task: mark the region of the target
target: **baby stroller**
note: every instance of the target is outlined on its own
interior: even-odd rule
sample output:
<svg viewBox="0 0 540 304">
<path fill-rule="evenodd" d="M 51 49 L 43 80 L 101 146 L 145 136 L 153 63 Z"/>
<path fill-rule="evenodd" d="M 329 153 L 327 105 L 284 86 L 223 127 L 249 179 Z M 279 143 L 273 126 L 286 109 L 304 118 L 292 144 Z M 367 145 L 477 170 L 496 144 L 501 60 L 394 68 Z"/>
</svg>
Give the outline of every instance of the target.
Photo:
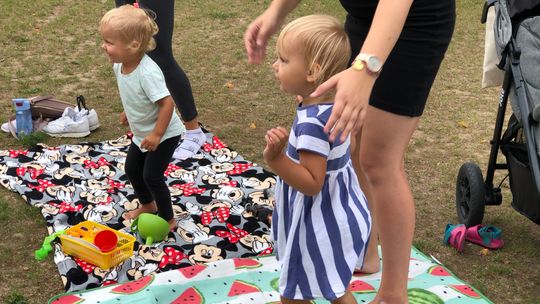
<svg viewBox="0 0 540 304">
<path fill-rule="evenodd" d="M 478 165 L 473 162 L 465 162 L 459 170 L 456 183 L 456 206 L 459 222 L 469 227 L 482 223 L 486 205 L 500 205 L 502 201 L 501 185 L 505 178 L 509 176 L 509 183 L 512 196 L 512 204 L 513 208 L 534 222 L 540 225 L 540 0 L 487 0 L 482 17 L 482 23 L 486 22 L 487 9 L 494 4 L 495 11 L 494 29 L 495 44 L 500 61 L 497 66 L 505 72 L 498 104 L 498 108 L 485 180 Z M 508 170 L 508 175 L 494 188 L 494 178 L 495 170 Z M 508 100 L 513 110 L 507 126 L 503 134 L 503 128 Z M 506 163 L 498 163 L 497 157 L 499 149 L 505 155 Z"/>
</svg>

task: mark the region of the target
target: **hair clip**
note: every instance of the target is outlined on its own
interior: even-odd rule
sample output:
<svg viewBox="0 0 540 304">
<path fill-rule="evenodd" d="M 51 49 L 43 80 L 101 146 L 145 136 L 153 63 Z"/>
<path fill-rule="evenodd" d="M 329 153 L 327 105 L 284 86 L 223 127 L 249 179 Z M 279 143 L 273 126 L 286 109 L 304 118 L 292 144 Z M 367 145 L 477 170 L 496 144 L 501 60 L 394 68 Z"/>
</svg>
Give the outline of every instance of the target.
<svg viewBox="0 0 540 304">
<path fill-rule="evenodd" d="M 147 13 L 147 14 L 149 17 L 155 21 L 157 17 L 156 13 L 152 10 L 145 8 L 142 9 Z"/>
<path fill-rule="evenodd" d="M 138 2 L 134 2 L 133 5 L 135 8 L 140 8 L 139 5 L 139 3 Z"/>
</svg>

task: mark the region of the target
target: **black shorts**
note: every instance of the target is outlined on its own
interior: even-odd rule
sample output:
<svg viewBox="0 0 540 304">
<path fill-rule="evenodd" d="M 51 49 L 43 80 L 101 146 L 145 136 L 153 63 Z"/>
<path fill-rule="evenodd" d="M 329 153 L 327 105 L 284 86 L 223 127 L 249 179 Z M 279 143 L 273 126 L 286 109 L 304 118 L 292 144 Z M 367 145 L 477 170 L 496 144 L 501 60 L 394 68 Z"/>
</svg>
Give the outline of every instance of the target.
<svg viewBox="0 0 540 304">
<path fill-rule="evenodd" d="M 370 99 L 369 104 L 379 109 L 399 115 L 415 117 L 422 115 L 432 85 L 451 39 L 455 22 L 455 2 L 451 0 L 435 0 L 440 7 L 429 12 L 412 9 L 406 21 L 402 32 L 395 46 L 388 57 L 378 78 L 375 83 Z M 355 18 L 349 12 L 345 24 L 345 28 L 349 36 L 352 50 L 351 62 L 360 50 L 369 30 L 371 19 L 367 18 Z"/>
</svg>

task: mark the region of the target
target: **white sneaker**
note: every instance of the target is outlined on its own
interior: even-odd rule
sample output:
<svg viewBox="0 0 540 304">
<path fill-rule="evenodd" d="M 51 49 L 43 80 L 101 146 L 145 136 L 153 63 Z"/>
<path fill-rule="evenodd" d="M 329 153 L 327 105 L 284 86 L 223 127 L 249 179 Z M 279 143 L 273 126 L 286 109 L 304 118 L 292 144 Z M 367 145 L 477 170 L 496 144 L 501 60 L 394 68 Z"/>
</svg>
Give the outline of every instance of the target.
<svg viewBox="0 0 540 304">
<path fill-rule="evenodd" d="M 10 129 L 9 124 L 11 123 L 13 127 L 14 130 L 16 130 L 16 120 L 14 119 L 10 121 L 2 124 L 0 128 L 3 132 L 10 133 Z"/>
<path fill-rule="evenodd" d="M 74 108 L 78 116 L 86 116 L 89 122 L 90 130 L 91 131 L 97 129 L 100 125 L 97 113 L 94 109 L 90 109 L 90 110 L 83 108 L 80 111 L 78 106 Z"/>
<path fill-rule="evenodd" d="M 202 145 L 206 142 L 206 136 L 203 131 L 199 128 L 193 130 L 187 130 L 183 137 L 183 138 L 173 154 L 173 158 L 180 160 L 184 160 L 192 157 L 197 154 Z"/>
<path fill-rule="evenodd" d="M 64 110 L 64 111 L 61 117 L 54 120 L 50 122 L 49 123 L 44 129 L 45 132 L 49 132 L 49 128 L 51 133 L 54 133 L 53 130 L 57 130 L 61 128 L 67 123 L 71 121 L 72 121 L 76 114 L 74 110 L 74 108 L 69 107 Z"/>
<path fill-rule="evenodd" d="M 55 137 L 84 137 L 90 134 L 90 127 L 88 119 L 86 115 L 77 115 L 77 112 L 72 108 L 66 108 L 64 112 L 61 117 L 55 120 L 50 122 L 45 126 L 43 130 L 49 135 Z"/>
</svg>

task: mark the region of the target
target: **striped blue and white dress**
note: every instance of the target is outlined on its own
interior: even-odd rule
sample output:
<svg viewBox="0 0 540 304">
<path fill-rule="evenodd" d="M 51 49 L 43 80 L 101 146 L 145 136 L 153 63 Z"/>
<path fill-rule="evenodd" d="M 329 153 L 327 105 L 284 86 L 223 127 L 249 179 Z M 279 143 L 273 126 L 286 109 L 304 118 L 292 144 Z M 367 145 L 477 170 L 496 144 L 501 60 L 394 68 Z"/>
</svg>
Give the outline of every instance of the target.
<svg viewBox="0 0 540 304">
<path fill-rule="evenodd" d="M 344 142 L 329 142 L 328 136 L 323 129 L 331 113 L 332 105 L 327 103 L 299 107 L 289 137 L 289 141 L 286 153 L 294 162 L 299 163 L 299 151 L 307 151 L 327 157 L 327 172 L 321 192 L 314 196 L 308 196 L 291 187 L 278 178 L 275 190 L 276 205 L 273 213 L 272 224 L 272 234 L 277 258 L 282 268 L 279 283 L 279 291 L 282 296 L 289 299 L 310 299 L 323 297 L 330 301 L 340 297 L 345 293 L 356 265 L 362 265 L 371 227 L 371 219 L 365 196 L 360 188 L 350 157 L 350 137 Z"/>
</svg>

